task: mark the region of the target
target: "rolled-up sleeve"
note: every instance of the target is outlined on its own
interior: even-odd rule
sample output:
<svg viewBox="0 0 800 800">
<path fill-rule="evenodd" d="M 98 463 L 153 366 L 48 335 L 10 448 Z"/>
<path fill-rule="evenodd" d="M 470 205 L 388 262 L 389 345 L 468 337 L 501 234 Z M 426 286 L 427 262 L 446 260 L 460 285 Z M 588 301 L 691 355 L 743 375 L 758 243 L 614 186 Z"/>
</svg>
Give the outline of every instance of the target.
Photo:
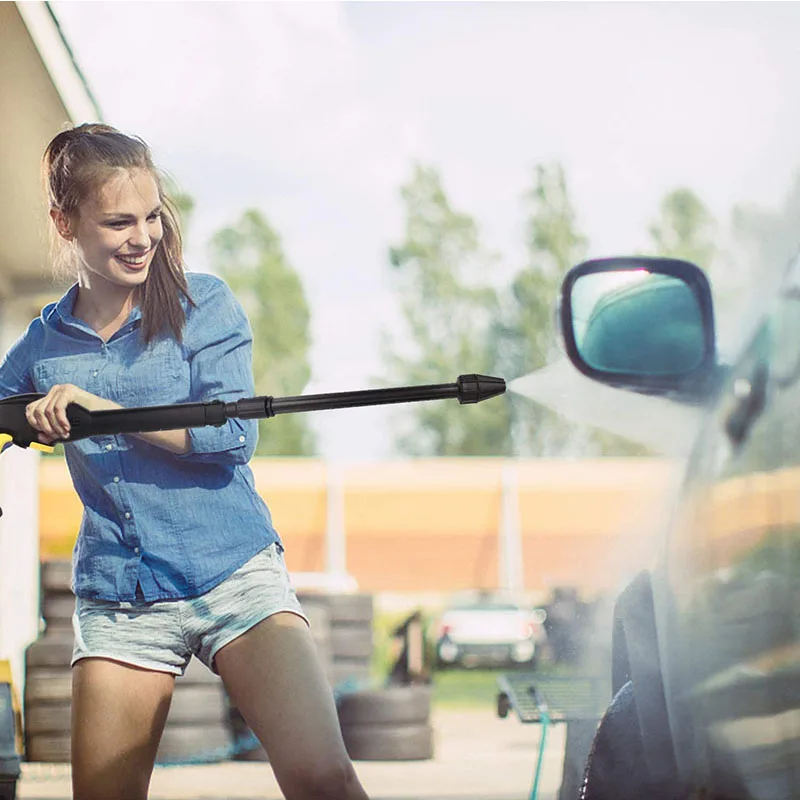
<svg viewBox="0 0 800 800">
<path fill-rule="evenodd" d="M 184 341 L 190 365 L 192 399 L 196 402 L 222 401 L 230 402 L 255 395 L 252 371 L 252 330 L 243 309 L 226 284 L 219 279 L 207 276 L 207 286 L 193 298 L 198 305 L 189 312 Z M 230 419 L 220 426 L 210 426 L 189 429 L 190 450 L 176 457 L 225 464 L 246 464 L 255 452 L 258 435 L 257 420 Z"/>
<path fill-rule="evenodd" d="M 0 362 L 0 398 L 29 393 L 34 391 L 30 370 L 30 364 L 32 357 L 32 343 L 36 336 L 39 321 L 34 321 L 25 333 L 18 338 Z"/>
</svg>

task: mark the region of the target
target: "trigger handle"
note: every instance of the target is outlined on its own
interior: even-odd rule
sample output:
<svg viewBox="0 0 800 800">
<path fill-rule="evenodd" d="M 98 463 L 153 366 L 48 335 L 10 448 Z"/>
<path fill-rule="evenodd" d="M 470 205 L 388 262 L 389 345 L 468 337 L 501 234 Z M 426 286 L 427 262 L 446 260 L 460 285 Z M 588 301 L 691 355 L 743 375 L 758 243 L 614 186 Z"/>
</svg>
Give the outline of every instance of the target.
<svg viewBox="0 0 800 800">
<path fill-rule="evenodd" d="M 31 442 L 29 447 L 36 450 L 47 453 L 54 453 L 54 446 L 45 444 L 40 442 Z"/>
</svg>

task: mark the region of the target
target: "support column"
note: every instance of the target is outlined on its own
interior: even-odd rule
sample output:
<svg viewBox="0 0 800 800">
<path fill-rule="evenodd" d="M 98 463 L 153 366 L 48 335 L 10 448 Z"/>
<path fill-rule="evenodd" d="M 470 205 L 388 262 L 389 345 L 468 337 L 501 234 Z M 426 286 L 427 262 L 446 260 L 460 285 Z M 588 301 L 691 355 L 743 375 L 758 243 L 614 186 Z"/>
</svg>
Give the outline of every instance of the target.
<svg viewBox="0 0 800 800">
<path fill-rule="evenodd" d="M 0 521 L 0 659 L 8 659 L 11 663 L 15 684 L 22 693 L 24 674 L 24 650 L 39 634 L 39 575 L 38 472 L 39 454 L 34 450 L 12 447 L 0 457 L 0 505 L 4 513 Z"/>
<path fill-rule="evenodd" d="M 346 542 L 343 468 L 341 464 L 334 462 L 327 462 L 327 497 L 326 520 L 326 570 L 331 578 L 344 578 L 346 571 Z"/>
<path fill-rule="evenodd" d="M 499 530 L 498 587 L 514 593 L 524 590 L 524 577 L 519 498 L 518 466 L 515 461 L 509 460 L 503 465 L 501 514 Z"/>
</svg>

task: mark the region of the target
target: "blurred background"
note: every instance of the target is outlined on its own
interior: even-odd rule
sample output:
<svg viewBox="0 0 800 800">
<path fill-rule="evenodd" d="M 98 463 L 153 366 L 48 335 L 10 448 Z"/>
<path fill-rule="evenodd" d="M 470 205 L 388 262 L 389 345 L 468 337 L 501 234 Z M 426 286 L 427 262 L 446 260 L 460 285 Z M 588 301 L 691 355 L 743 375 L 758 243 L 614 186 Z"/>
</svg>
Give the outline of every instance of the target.
<svg viewBox="0 0 800 800">
<path fill-rule="evenodd" d="M 262 423 L 254 473 L 287 547 L 287 560 L 301 590 L 358 593 L 371 597 L 372 643 L 355 677 L 382 680 L 397 666 L 402 647 L 392 635 L 414 611 L 422 610 L 429 668 L 466 666 L 472 678 L 438 684 L 442 702 L 486 702 L 495 678 L 453 644 L 467 605 L 478 613 L 523 610 L 512 623 L 535 647 L 518 649 L 511 665 L 603 672 L 608 600 L 650 558 L 684 451 L 677 431 L 649 438 L 647 410 L 602 394 L 608 424 L 598 423 L 599 394 L 578 379 L 547 388 L 561 360 L 552 314 L 563 274 L 582 259 L 618 254 L 655 254 L 688 259 L 705 268 L 713 283 L 722 351 L 733 350 L 746 331 L 729 323 L 758 298 L 763 276 L 793 256 L 800 196 L 800 108 L 788 100 L 800 93 L 799 5 L 776 3 L 124 2 L 0 3 L 0 342 L 5 350 L 42 306 L 64 292 L 48 265 L 46 212 L 39 187 L 39 159 L 48 140 L 66 124 L 101 119 L 149 142 L 183 213 L 187 269 L 217 273 L 229 282 L 252 320 L 257 391 L 275 396 L 452 381 L 467 372 L 503 376 L 511 385 L 508 395 L 471 407 L 437 403 L 284 416 Z M 3 532 L 17 537 L 3 569 L 37 576 L 12 597 L 28 621 L 0 617 L 0 653 L 18 662 L 40 614 L 38 564 L 69 558 L 81 512 L 58 451 L 51 457 L 13 452 L 2 472 Z M 497 668 L 511 652 L 491 642 L 479 652 Z"/>
</svg>

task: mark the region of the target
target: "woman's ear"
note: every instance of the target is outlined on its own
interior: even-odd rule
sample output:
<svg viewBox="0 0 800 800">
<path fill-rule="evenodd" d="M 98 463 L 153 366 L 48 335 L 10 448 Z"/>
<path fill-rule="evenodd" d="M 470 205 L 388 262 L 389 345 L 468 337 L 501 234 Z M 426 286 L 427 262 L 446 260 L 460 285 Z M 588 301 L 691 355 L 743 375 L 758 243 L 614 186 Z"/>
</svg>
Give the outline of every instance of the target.
<svg viewBox="0 0 800 800">
<path fill-rule="evenodd" d="M 61 210 L 54 208 L 50 208 L 50 215 L 55 225 L 57 231 L 60 236 L 67 241 L 72 241 L 74 237 L 68 220 L 65 214 Z"/>
</svg>

